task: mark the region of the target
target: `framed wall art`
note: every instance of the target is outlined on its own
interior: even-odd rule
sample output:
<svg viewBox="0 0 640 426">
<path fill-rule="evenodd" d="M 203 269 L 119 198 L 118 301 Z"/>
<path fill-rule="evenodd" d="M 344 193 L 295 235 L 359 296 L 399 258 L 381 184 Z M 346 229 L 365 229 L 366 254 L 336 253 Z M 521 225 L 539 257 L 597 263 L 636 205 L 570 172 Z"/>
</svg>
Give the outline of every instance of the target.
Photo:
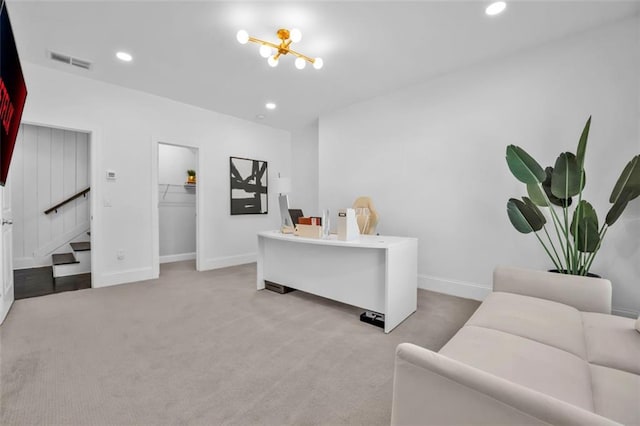
<svg viewBox="0 0 640 426">
<path fill-rule="evenodd" d="M 230 157 L 230 215 L 258 214 L 268 214 L 268 185 L 267 162 L 265 161 L 234 157 Z"/>
</svg>

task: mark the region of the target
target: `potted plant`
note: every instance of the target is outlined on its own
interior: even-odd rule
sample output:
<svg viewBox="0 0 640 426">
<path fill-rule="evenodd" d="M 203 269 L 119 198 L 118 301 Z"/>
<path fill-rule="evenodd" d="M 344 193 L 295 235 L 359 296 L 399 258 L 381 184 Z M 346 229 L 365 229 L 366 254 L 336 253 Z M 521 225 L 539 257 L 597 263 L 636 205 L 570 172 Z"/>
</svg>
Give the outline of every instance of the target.
<svg viewBox="0 0 640 426">
<path fill-rule="evenodd" d="M 188 179 L 187 183 L 191 184 L 195 184 L 196 182 L 196 171 L 191 169 L 190 169 L 188 170 L 187 171 Z"/>
<path fill-rule="evenodd" d="M 608 230 L 618 219 L 629 202 L 640 196 L 640 156 L 636 155 L 631 159 L 622 172 L 613 189 L 609 201 L 612 205 L 601 227 L 596 212 L 591 204 L 582 197 L 586 179 L 584 167 L 585 154 L 591 122 L 590 116 L 580 137 L 576 153 L 564 152 L 559 155 L 554 166 L 544 169 L 523 149 L 514 145 L 509 145 L 506 150 L 506 160 L 509 168 L 514 176 L 526 185 L 528 197 L 520 199 L 510 198 L 507 204 L 508 217 L 515 228 L 522 233 L 534 233 L 540 243 L 558 271 L 562 273 L 585 276 L 589 274 L 589 270 Z M 539 207 L 547 211 L 553 225 L 551 235 L 547 228 L 547 218 Z M 569 211 L 573 205 L 573 214 Z"/>
</svg>

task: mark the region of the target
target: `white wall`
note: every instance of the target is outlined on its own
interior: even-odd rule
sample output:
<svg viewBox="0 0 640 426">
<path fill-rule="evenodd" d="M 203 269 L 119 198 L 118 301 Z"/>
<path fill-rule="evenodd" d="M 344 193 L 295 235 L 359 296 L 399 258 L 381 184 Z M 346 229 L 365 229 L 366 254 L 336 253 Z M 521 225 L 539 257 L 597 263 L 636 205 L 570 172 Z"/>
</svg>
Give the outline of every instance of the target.
<svg viewBox="0 0 640 426">
<path fill-rule="evenodd" d="M 349 206 L 358 194 L 371 194 L 380 214 L 379 233 L 419 237 L 419 282 L 422 287 L 477 298 L 483 297 L 490 290 L 492 269 L 499 263 L 539 269 L 550 268 L 551 264 L 534 236 L 520 234 L 513 229 L 506 215 L 507 198 L 526 195 L 524 187 L 511 176 L 504 159 L 506 145 L 511 144 L 522 146 L 545 166 L 552 165 L 561 150 L 575 151 L 580 133 L 588 115 L 593 115 L 586 165 L 587 176 L 586 197 L 596 208 L 602 220 L 609 208 L 608 197 L 615 182 L 626 163 L 640 151 L 639 102 L 640 54 L 639 21 L 635 18 L 600 29 L 446 75 L 431 81 L 323 115 L 319 127 L 319 165 L 320 207 L 333 209 Z M 640 312 L 640 209 L 635 205 L 609 232 L 592 270 L 612 280 L 614 287 L 613 305 L 619 313 Z"/>
<path fill-rule="evenodd" d="M 188 181 L 187 170 L 191 169 L 197 172 L 196 155 L 195 150 L 187 147 L 170 145 L 164 144 L 160 144 L 158 149 L 159 163 L 159 182 L 161 185 L 166 184 L 172 184 L 181 185 Z"/>
<path fill-rule="evenodd" d="M 195 259 L 196 245 L 196 187 L 185 187 L 184 185 L 187 180 L 187 170 L 191 169 L 197 172 L 196 155 L 195 150 L 190 148 L 163 144 L 159 144 L 158 152 L 159 162 L 158 174 L 159 178 L 159 235 L 160 263 L 191 259 Z"/>
<path fill-rule="evenodd" d="M 90 193 L 63 206 L 56 212 L 45 215 L 45 210 L 90 186 L 89 179 L 89 152 L 88 135 L 83 133 L 22 124 L 18 134 L 10 169 L 13 213 L 13 262 L 16 269 L 51 265 L 51 258 L 50 254 L 79 235 L 89 230 L 89 201 Z M 61 251 L 70 251 L 68 246 Z"/>
<path fill-rule="evenodd" d="M 293 130 L 291 135 L 292 145 L 292 191 L 289 195 L 290 207 L 302 209 L 306 216 L 322 216 L 318 206 L 318 120 L 300 129 Z"/>
<path fill-rule="evenodd" d="M 25 62 L 23 68 L 29 92 L 23 117 L 26 122 L 90 131 L 95 167 L 92 191 L 92 239 L 94 287 L 151 278 L 156 275 L 158 219 L 156 206 L 152 206 L 152 200 L 157 200 L 157 155 L 157 141 L 199 147 L 198 189 L 202 193 L 199 207 L 201 254 L 200 270 L 252 261 L 256 257 L 256 231 L 280 227 L 276 196 L 272 190 L 269 195 L 269 215 L 229 216 L 229 155 L 268 160 L 270 180 L 280 171 L 287 176 L 290 172 L 290 133 L 282 131 L 144 93 L 76 76 Z M 109 168 L 117 173 L 117 181 L 106 181 L 105 172 Z M 124 251 L 124 259 L 117 260 L 118 250 Z"/>
</svg>

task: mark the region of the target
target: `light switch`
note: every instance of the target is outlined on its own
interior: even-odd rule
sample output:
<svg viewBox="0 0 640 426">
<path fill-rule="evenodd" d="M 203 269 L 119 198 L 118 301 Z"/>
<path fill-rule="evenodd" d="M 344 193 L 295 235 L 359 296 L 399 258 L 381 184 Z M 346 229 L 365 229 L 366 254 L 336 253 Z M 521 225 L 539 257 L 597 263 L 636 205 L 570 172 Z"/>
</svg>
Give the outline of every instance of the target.
<svg viewBox="0 0 640 426">
<path fill-rule="evenodd" d="M 115 181 L 116 179 L 116 172 L 112 170 L 107 170 L 106 173 L 106 179 L 109 180 Z"/>
</svg>

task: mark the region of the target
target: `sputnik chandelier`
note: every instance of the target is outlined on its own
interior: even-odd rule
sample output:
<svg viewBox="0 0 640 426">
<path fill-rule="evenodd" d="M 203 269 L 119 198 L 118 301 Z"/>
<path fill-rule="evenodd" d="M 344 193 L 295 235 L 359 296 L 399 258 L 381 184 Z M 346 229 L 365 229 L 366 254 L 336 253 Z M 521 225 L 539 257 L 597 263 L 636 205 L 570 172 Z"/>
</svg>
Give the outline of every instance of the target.
<svg viewBox="0 0 640 426">
<path fill-rule="evenodd" d="M 322 58 L 312 58 L 291 49 L 290 46 L 293 42 L 297 43 L 301 40 L 302 36 L 301 32 L 297 29 L 290 30 L 281 28 L 277 32 L 277 37 L 281 40 L 279 44 L 273 43 L 252 37 L 244 30 L 237 31 L 237 39 L 241 44 L 245 44 L 249 42 L 253 42 L 260 45 L 259 51 L 261 56 L 268 59 L 268 64 L 272 67 L 276 67 L 281 56 L 289 54 L 296 56 L 295 65 L 297 69 L 304 69 L 307 62 L 311 63 L 315 69 L 321 69 L 323 65 Z"/>
</svg>

